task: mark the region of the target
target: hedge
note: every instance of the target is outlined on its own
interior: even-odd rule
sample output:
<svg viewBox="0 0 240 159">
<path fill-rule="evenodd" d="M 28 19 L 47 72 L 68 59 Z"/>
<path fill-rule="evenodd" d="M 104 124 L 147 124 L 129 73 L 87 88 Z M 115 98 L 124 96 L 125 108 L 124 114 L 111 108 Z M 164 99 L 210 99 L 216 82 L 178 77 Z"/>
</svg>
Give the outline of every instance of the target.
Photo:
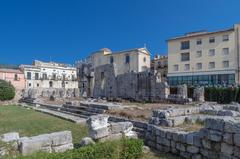
<svg viewBox="0 0 240 159">
<path fill-rule="evenodd" d="M 102 143 L 98 143 L 95 145 L 91 145 L 84 147 L 67 151 L 68 152 L 60 153 L 52 153 L 52 154 L 41 152 L 28 156 L 20 156 L 16 158 L 19 159 L 38 159 L 42 158 L 47 159 L 137 159 L 141 157 L 142 153 L 143 141 L 138 139 L 127 139 L 123 139 L 118 141 L 109 141 Z"/>
<path fill-rule="evenodd" d="M 1 101 L 10 100 L 14 98 L 15 96 L 15 89 L 12 84 L 6 81 L 2 80 L 0 80 L 0 99 Z"/>
</svg>

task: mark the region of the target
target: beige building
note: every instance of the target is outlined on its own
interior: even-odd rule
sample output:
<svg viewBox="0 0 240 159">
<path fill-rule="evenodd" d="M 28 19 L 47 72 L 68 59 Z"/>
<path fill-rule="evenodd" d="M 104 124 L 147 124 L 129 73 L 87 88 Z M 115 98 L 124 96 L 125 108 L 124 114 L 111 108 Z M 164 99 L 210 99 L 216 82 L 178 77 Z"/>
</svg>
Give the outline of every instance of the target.
<svg viewBox="0 0 240 159">
<path fill-rule="evenodd" d="M 116 76 L 118 75 L 127 73 L 132 72 L 142 72 L 148 70 L 150 70 L 150 55 L 149 51 L 145 48 L 139 48 L 121 51 L 115 52 L 113 52 L 109 49 L 105 48 L 98 51 L 92 53 L 87 59 L 78 61 L 76 63 L 77 70 L 79 83 L 80 92 L 82 96 L 93 96 L 93 91 L 95 84 L 94 82 L 95 80 L 94 74 L 96 69 L 102 66 L 112 64 L 114 65 L 115 74 Z"/>
<path fill-rule="evenodd" d="M 167 81 L 168 65 L 168 58 L 167 56 L 155 55 L 153 59 L 151 61 L 151 70 L 156 70 L 159 74 L 160 72 L 161 77 L 161 81 L 165 81 L 163 82 Z"/>
<path fill-rule="evenodd" d="M 240 56 L 240 24 L 236 24 L 233 28 L 218 31 L 210 32 L 204 31 L 188 33 L 183 36 L 172 38 L 168 40 L 168 79 L 170 85 L 175 85 L 185 83 L 189 85 L 229 85 L 237 83 L 238 85 L 240 82 L 240 74 L 239 70 Z"/>
<path fill-rule="evenodd" d="M 44 62 L 35 60 L 32 65 L 22 65 L 20 66 L 21 70 L 23 70 L 25 76 L 26 82 L 26 88 L 62 88 L 71 89 L 78 88 L 78 85 L 76 68 L 69 65 L 52 62 Z"/>
<path fill-rule="evenodd" d="M 142 72 L 146 70 L 150 69 L 150 64 L 151 60 L 150 59 L 150 55 L 149 51 L 145 48 L 140 48 L 128 50 L 121 51 L 117 52 L 113 52 L 109 49 L 107 48 L 105 48 L 93 53 L 90 57 L 91 62 L 93 66 L 93 68 L 97 68 L 96 67 L 108 64 L 115 64 L 116 69 L 117 71 L 117 75 L 120 74 L 122 74 L 133 71 L 136 72 Z"/>
</svg>

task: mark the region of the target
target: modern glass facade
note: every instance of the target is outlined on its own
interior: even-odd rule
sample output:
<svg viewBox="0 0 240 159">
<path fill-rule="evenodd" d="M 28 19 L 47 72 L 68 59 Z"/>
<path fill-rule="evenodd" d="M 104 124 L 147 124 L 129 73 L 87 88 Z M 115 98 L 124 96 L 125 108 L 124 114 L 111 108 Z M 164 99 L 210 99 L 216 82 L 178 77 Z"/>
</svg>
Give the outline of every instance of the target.
<svg viewBox="0 0 240 159">
<path fill-rule="evenodd" d="M 201 75 L 183 76 L 178 76 L 168 77 L 168 82 L 170 86 L 176 86 L 181 84 L 185 84 L 194 86 L 198 85 L 205 86 L 224 85 L 230 85 L 235 84 L 235 74 L 218 74 L 216 75 Z"/>
</svg>

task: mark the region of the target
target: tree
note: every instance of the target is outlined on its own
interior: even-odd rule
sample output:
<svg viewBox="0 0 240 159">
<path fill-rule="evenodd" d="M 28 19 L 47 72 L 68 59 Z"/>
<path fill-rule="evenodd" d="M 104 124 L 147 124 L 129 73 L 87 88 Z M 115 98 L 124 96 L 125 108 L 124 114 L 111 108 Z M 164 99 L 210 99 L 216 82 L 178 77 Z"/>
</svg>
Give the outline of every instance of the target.
<svg viewBox="0 0 240 159">
<path fill-rule="evenodd" d="M 2 80 L 0 80 L 0 100 L 3 101 L 8 100 L 12 100 L 15 96 L 15 90 L 14 86 L 10 83 L 6 81 Z"/>
</svg>

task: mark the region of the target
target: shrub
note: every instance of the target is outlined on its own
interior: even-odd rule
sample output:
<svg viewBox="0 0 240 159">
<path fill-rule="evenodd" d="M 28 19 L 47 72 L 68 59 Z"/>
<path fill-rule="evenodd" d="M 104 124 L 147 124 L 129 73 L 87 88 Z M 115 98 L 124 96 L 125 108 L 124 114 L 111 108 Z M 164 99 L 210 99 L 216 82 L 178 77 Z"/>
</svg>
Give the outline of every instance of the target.
<svg viewBox="0 0 240 159">
<path fill-rule="evenodd" d="M 70 150 L 66 152 L 62 153 L 54 153 L 50 154 L 42 152 L 36 153 L 32 155 L 28 156 L 20 156 L 16 158 L 19 159 L 38 159 L 42 158 L 47 159 L 138 159 L 142 154 L 143 141 L 142 140 L 134 139 L 126 139 L 124 138 L 118 141 L 109 141 L 102 143 L 98 143 L 95 145 L 91 145 L 77 149 Z"/>
<path fill-rule="evenodd" d="M 0 99 L 1 101 L 10 100 L 14 98 L 15 96 L 15 89 L 12 84 L 7 82 L 3 80 L 0 80 Z"/>
</svg>

